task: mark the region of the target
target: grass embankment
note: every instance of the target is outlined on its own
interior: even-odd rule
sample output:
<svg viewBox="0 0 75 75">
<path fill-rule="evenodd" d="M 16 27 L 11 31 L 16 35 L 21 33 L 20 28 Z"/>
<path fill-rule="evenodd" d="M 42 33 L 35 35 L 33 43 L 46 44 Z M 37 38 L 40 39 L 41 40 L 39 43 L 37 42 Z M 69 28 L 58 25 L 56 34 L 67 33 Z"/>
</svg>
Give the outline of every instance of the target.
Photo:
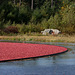
<svg viewBox="0 0 75 75">
<path fill-rule="evenodd" d="M 31 35 L 33 36 L 29 35 L 18 35 L 16 36 L 0 36 L 0 40 L 5 40 L 18 41 L 24 42 L 25 41 L 32 41 L 45 42 L 66 42 L 75 43 L 75 35 L 70 36 L 70 35 L 65 36 L 63 35 L 54 36 L 50 35 L 49 36 L 45 36 L 39 35 L 41 36 L 33 35 L 35 36 Z"/>
</svg>

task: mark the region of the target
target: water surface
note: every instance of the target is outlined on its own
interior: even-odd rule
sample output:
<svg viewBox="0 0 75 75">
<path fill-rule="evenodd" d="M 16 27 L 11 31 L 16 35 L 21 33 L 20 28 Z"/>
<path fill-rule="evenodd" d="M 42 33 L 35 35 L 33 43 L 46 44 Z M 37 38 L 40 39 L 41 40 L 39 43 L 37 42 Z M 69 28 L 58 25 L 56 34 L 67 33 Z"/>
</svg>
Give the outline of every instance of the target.
<svg viewBox="0 0 75 75">
<path fill-rule="evenodd" d="M 39 43 L 42 44 L 47 44 L 61 46 L 68 48 L 68 52 L 65 52 L 65 53 L 53 56 L 50 56 L 39 58 L 28 60 L 13 61 L 7 62 L 0 62 L 0 75 L 75 75 L 75 43 L 61 43 L 55 42 L 57 43 L 50 42 L 46 42 L 48 43 Z"/>
</svg>

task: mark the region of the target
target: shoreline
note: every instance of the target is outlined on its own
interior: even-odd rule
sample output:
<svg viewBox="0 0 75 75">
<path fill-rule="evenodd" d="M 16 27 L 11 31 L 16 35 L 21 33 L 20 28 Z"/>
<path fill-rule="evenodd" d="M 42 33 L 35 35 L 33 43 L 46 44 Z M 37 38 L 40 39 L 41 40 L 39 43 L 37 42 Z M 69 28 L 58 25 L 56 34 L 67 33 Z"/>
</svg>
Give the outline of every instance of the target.
<svg viewBox="0 0 75 75">
<path fill-rule="evenodd" d="M 33 35 L 35 36 L 28 35 L 30 36 L 26 35 L 19 35 L 15 36 L 0 36 L 0 40 L 4 40 L 13 41 L 22 41 L 20 42 L 26 41 L 39 42 L 62 42 L 71 43 L 75 43 L 75 36 L 51 36 L 53 35 L 45 36 L 37 36 Z"/>
</svg>

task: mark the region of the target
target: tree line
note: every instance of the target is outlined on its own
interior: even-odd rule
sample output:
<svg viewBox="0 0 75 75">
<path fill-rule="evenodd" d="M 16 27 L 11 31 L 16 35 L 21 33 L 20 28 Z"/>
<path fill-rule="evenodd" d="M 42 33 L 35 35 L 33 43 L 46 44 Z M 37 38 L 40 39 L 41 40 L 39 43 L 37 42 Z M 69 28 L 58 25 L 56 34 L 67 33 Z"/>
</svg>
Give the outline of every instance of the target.
<svg viewBox="0 0 75 75">
<path fill-rule="evenodd" d="M 74 31 L 75 25 L 75 14 L 74 9 L 75 11 L 75 5 L 74 0 L 1 0 L 0 3 L 0 31 L 1 35 L 4 31 L 4 30 L 12 28 L 8 26 L 16 26 L 18 30 L 19 33 L 34 32 L 40 32 L 40 31 L 45 29 L 46 28 L 57 28 L 61 30 L 63 32 L 71 34 L 71 33 L 75 33 L 75 29 Z M 12 27 L 13 30 L 16 27 Z"/>
</svg>

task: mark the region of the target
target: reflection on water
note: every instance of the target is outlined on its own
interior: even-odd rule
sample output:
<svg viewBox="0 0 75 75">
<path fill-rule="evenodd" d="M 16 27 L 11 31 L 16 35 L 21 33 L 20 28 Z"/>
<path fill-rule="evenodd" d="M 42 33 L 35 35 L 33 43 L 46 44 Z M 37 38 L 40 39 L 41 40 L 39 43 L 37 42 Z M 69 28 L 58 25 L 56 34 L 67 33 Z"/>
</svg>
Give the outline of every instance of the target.
<svg viewBox="0 0 75 75">
<path fill-rule="evenodd" d="M 75 75 L 75 43 L 57 43 L 59 42 L 55 43 L 47 42 L 49 43 L 40 43 L 43 44 L 52 44 L 50 45 L 54 44 L 53 45 L 61 46 L 65 47 L 69 49 L 69 51 L 65 53 L 53 56 L 51 56 L 40 58 L 33 59 L 27 60 L 14 61 L 8 62 L 0 62 L 0 75 Z"/>
</svg>

